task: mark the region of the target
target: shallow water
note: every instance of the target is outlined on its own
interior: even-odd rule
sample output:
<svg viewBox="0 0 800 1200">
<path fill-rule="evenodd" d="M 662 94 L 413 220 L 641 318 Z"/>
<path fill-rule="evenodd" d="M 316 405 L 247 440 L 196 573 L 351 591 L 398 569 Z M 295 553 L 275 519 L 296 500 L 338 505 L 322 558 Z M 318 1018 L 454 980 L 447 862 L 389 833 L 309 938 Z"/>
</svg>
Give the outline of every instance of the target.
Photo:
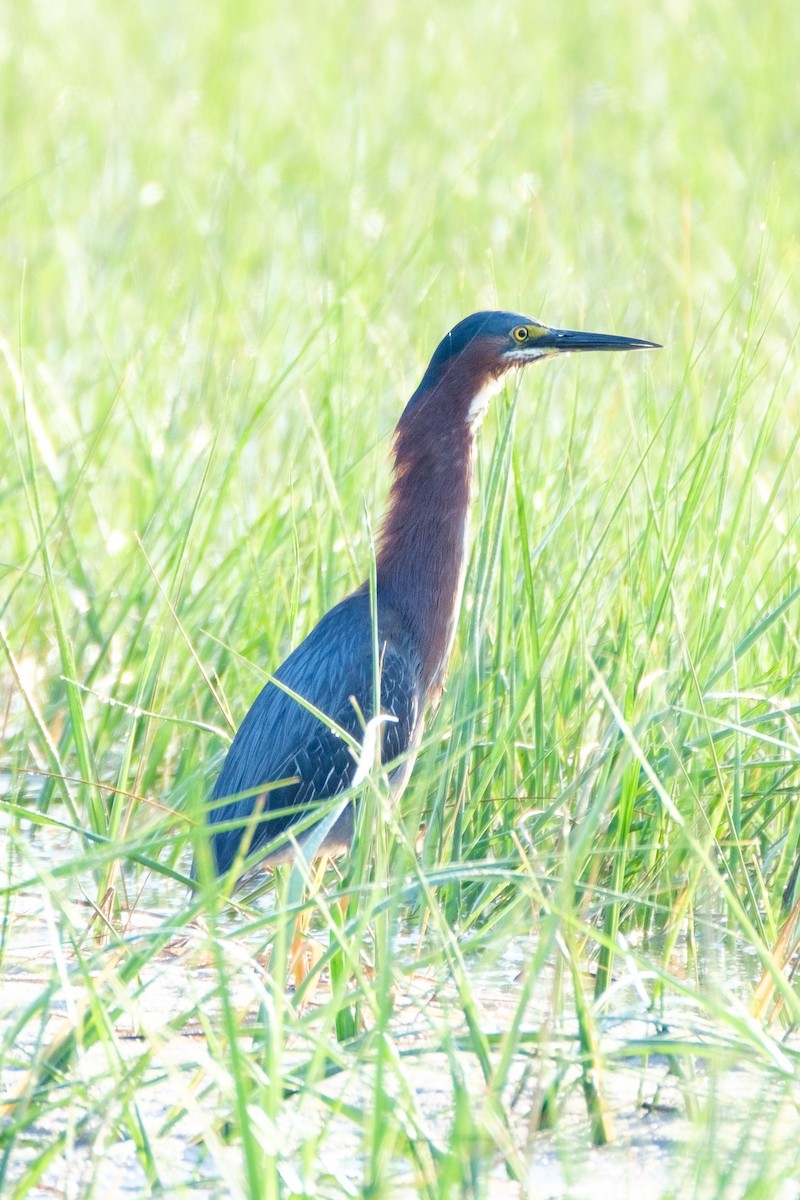
<svg viewBox="0 0 800 1200">
<path fill-rule="evenodd" d="M 476 1149 L 479 1172 L 490 1196 L 657 1198 L 669 1192 L 704 1195 L 698 1154 L 737 1153 L 744 1137 L 779 1138 L 784 1146 L 797 1145 L 800 1121 L 792 1101 L 798 1098 L 793 1047 L 780 1062 L 780 1046 L 737 1062 L 735 1037 L 724 1055 L 726 1037 L 691 996 L 670 991 L 654 1017 L 654 979 L 625 959 L 597 1017 L 606 1069 L 598 1081 L 613 1125 L 614 1142 L 602 1148 L 592 1147 L 575 1051 L 578 1034 L 573 1001 L 556 956 L 536 977 L 521 1023 L 522 1031 L 502 1098 L 513 1158 L 521 1178 L 512 1180 L 500 1153 Z M 15 1139 L 8 1166 L 8 1180 L 18 1180 L 44 1145 L 64 1140 L 41 1179 L 26 1190 L 26 1196 L 148 1195 L 153 1183 L 121 1118 L 115 1079 L 135 1071 L 135 1117 L 147 1134 L 160 1185 L 168 1196 L 188 1191 L 207 1200 L 242 1194 L 240 1148 L 224 1144 L 217 1128 L 221 1095 L 230 1104 L 228 1066 L 215 1060 L 215 1034 L 223 1025 L 216 964 L 209 961 L 207 936 L 200 926 L 186 926 L 123 989 L 111 1040 L 78 1052 L 68 1068 L 72 1085 L 66 1105 L 52 1104 Z M 14 893 L 3 920 L 0 1008 L 3 1095 L 8 1096 L 24 1077 L 24 1065 L 73 1018 L 85 992 L 77 973 L 72 931 L 87 927 L 93 911 L 70 879 L 70 900 L 57 908 L 46 886 Z M 395 993 L 389 1038 L 403 1069 L 388 1078 L 390 1092 L 400 1077 L 431 1144 L 447 1152 L 461 1085 L 475 1110 L 488 1100 L 483 1073 L 471 1046 L 457 985 L 442 967 L 416 967 L 417 930 L 400 928 L 394 933 L 393 956 L 402 985 Z M 364 1178 L 363 1129 L 346 1115 L 347 1107 L 370 1111 L 374 1085 L 374 1062 L 350 1056 L 346 1069 L 282 1104 L 273 1126 L 259 1112 L 261 1143 L 279 1153 L 287 1191 L 303 1190 L 302 1148 L 315 1133 L 313 1181 L 327 1181 L 323 1194 L 359 1196 Z M 499 956 L 472 955 L 467 976 L 486 1038 L 501 1037 L 514 1020 L 537 938 L 514 938 Z M 225 923 L 225 973 L 239 1024 L 247 1028 L 271 993 L 269 979 L 257 957 L 265 934 L 243 937 L 235 914 Z M 122 925 L 129 946 L 169 925 L 171 898 L 178 909 L 186 900 L 160 881 L 150 882 Z M 738 960 L 722 934 L 707 966 L 717 972 L 722 961 L 729 975 L 729 1000 L 746 1023 L 748 956 Z M 15 874 L 57 862 L 69 848 L 69 839 L 40 833 L 15 863 Z M 673 1073 L 674 1058 L 655 1052 L 642 1060 L 641 1044 L 659 1035 L 697 1047 L 698 1055 L 686 1054 L 684 1079 Z M 561 1069 L 557 1120 L 551 1129 L 539 1127 L 536 1097 Z M 392 1165 L 392 1194 L 401 1197 L 417 1194 L 408 1160 L 398 1157 Z M 307 1047 L 296 1034 L 284 1046 L 284 1071 L 308 1058 Z M 796 1196 L 800 1172 L 776 1182 L 775 1196 Z M 40 1002 L 53 994 L 14 1034 L 19 1015 Z M 454 1046 L 461 1083 L 456 1085 L 447 1046 Z M 314 1001 L 323 1006 L 328 994 L 323 983 Z M 720 1050 L 709 1062 L 703 1052 L 710 1043 Z"/>
</svg>

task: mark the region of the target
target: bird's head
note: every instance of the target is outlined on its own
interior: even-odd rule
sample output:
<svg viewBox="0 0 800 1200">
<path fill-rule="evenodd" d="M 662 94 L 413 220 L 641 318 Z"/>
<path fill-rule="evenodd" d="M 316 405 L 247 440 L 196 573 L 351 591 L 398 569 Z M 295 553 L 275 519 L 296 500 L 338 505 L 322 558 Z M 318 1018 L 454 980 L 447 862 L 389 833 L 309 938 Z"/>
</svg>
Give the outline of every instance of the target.
<svg viewBox="0 0 800 1200">
<path fill-rule="evenodd" d="M 502 378 L 508 370 L 561 354 L 583 351 L 614 351 L 656 348 L 659 344 L 649 341 L 625 337 L 552 328 L 532 318 L 518 313 L 501 311 L 485 311 L 476 313 L 460 321 L 445 337 L 436 349 L 419 387 L 412 397 L 403 416 L 406 420 L 433 401 L 437 409 L 448 409 L 452 419 L 454 407 L 463 407 L 464 420 L 473 428 L 485 412 L 489 397 L 501 386 Z"/>
</svg>

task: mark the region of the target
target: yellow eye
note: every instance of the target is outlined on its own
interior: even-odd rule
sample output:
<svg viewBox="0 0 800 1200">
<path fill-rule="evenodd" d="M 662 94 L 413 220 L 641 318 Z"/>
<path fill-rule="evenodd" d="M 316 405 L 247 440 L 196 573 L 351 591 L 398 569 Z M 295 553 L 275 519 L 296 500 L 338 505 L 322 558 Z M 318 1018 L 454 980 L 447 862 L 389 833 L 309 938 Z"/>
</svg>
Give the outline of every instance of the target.
<svg viewBox="0 0 800 1200">
<path fill-rule="evenodd" d="M 519 343 L 526 341 L 529 336 L 529 330 L 525 326 L 521 326 L 514 329 L 512 335 L 515 341 Z"/>
</svg>

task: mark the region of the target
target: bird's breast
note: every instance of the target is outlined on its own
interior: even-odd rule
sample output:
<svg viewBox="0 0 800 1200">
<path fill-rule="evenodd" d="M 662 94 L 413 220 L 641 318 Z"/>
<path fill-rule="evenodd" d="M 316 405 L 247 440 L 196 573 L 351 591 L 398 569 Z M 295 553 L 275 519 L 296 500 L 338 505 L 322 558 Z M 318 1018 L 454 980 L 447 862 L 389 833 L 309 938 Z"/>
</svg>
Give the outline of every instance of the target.
<svg viewBox="0 0 800 1200">
<path fill-rule="evenodd" d="M 442 611 L 440 620 L 444 628 L 444 635 L 441 641 L 441 653 L 432 670 L 431 682 L 428 688 L 428 700 L 434 708 L 438 706 L 444 687 L 447 668 L 453 648 L 463 597 L 469 549 L 470 527 L 470 519 L 469 508 L 465 508 L 460 536 L 460 555 L 454 579 L 450 590 L 444 589 L 441 596 Z"/>
</svg>

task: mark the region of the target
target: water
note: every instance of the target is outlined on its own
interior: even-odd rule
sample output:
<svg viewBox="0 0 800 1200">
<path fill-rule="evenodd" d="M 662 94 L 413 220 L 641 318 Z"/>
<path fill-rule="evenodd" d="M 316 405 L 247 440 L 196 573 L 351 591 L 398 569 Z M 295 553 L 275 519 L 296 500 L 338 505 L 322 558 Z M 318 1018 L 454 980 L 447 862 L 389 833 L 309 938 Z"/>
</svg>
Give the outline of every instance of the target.
<svg viewBox="0 0 800 1200">
<path fill-rule="evenodd" d="M 686 1189 L 703 1195 L 703 1153 L 736 1154 L 746 1138 L 762 1148 L 777 1136 L 786 1148 L 798 1143 L 794 1048 L 764 1036 L 764 1054 L 752 1052 L 761 1034 L 745 1008 L 750 960 L 728 955 L 723 933 L 711 959 L 733 973 L 725 994 L 734 1022 L 721 1028 L 698 1003 L 698 992 L 669 989 L 655 1011 L 656 979 L 625 958 L 596 1021 L 606 1068 L 598 1082 L 613 1126 L 613 1145 L 592 1147 L 578 1061 L 574 999 L 557 948 L 538 976 L 528 998 L 502 1100 L 509 1127 L 496 1135 L 521 1178 L 511 1179 L 502 1156 L 488 1146 L 477 1155 L 488 1195 L 646 1200 Z M 240 1150 L 222 1139 L 218 1117 L 233 1104 L 227 1062 L 215 1056 L 226 1044 L 217 973 L 202 926 L 186 925 L 123 987 L 112 1031 L 101 1044 L 78 1050 L 68 1066 L 68 1104 L 50 1103 L 13 1143 L 9 1179 L 19 1180 L 44 1146 L 59 1146 L 42 1177 L 24 1193 L 30 1197 L 146 1196 L 154 1185 L 133 1135 L 144 1129 L 159 1183 L 166 1195 L 187 1194 L 209 1200 L 242 1194 Z M 40 886 L 13 893 L 3 918 L 0 1007 L 2 1090 L 6 1097 L 23 1081 L 25 1064 L 75 1019 L 86 990 L 75 963 L 93 958 L 94 911 L 73 880 L 54 889 Z M 410 1103 L 428 1142 L 447 1154 L 460 1090 L 491 1125 L 491 1097 L 471 1042 L 458 985 L 441 965 L 417 967 L 417 928 L 398 929 L 394 943 L 395 974 L 403 982 L 394 999 L 390 1046 L 401 1066 L 385 1076 L 398 1110 Z M 263 1122 L 261 1141 L 279 1153 L 287 1191 L 323 1185 L 324 1194 L 358 1196 L 364 1176 L 364 1134 L 346 1108 L 370 1112 L 376 1071 L 371 1055 L 348 1057 L 347 1067 L 303 1094 L 285 1100 L 272 1127 L 260 1109 L 251 1118 Z M 468 981 L 496 1065 L 505 1033 L 517 1018 L 526 972 L 537 947 L 536 933 L 512 939 L 499 953 L 469 958 Z M 240 1028 L 252 1025 L 271 989 L 261 961 L 263 931 L 241 936 L 242 922 L 232 914 L 224 938 L 225 973 Z M 187 903 L 182 888 L 151 879 L 122 925 L 129 946 L 157 935 Z M 72 852 L 70 837 L 41 829 L 11 860 L 16 878 L 47 870 Z M 297 1023 L 284 1048 L 284 1069 L 304 1063 L 316 1033 Z M 392 1166 L 393 1196 L 415 1196 L 415 1180 L 406 1158 Z M 106 997 L 114 996 L 115 959 L 112 951 L 96 957 Z M 541 1127 L 539 1100 L 557 1079 L 553 1128 Z M 675 1056 L 658 1052 L 654 1039 L 658 1034 L 698 1050 Z M 775 1182 L 774 1196 L 797 1196 L 798 1179 L 789 1173 Z M 301 1148 L 316 1134 L 311 1185 L 304 1177 Z M 323 1006 L 328 994 L 323 983 L 314 1000 Z M 640 1052 L 644 1041 L 653 1049 L 645 1063 Z"/>
</svg>

